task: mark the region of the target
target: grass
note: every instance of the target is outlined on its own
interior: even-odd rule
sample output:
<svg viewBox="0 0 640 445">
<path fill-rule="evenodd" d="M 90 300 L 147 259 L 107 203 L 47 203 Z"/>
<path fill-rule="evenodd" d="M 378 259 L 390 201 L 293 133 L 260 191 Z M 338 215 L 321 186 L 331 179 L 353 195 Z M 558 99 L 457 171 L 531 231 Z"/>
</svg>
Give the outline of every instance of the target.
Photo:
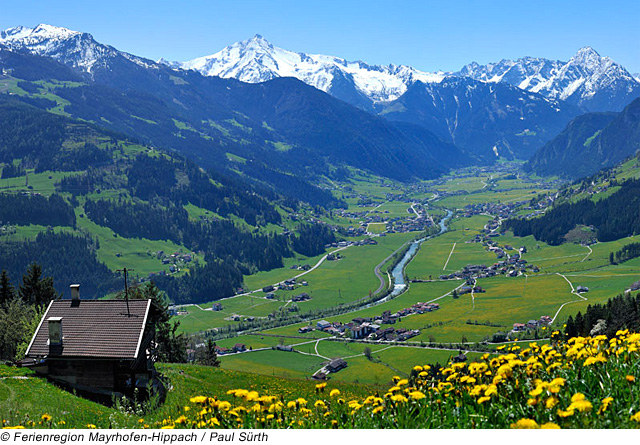
<svg viewBox="0 0 640 445">
<path fill-rule="evenodd" d="M 315 383 L 304 380 L 289 380 L 281 376 L 276 378 L 238 370 L 231 370 L 192 365 L 164 364 L 155 365 L 171 386 L 166 402 L 158 408 L 138 415 L 102 405 L 76 396 L 36 376 L 32 371 L 0 365 L 0 417 L 10 425 L 21 424 L 36 428 L 86 428 L 90 424 L 100 428 L 140 428 L 147 424 L 157 422 L 172 414 L 176 406 L 182 407 L 189 404 L 189 399 L 200 394 L 217 394 L 220 399 L 233 401 L 233 396 L 226 394 L 229 389 L 242 387 L 263 392 L 278 393 L 285 397 L 296 395 L 309 398 L 315 394 Z M 341 384 L 340 390 L 347 396 L 356 397 L 363 396 L 370 389 L 364 386 Z M 50 422 L 40 420 L 43 413 L 53 417 Z M 141 418 L 145 418 L 143 423 L 137 422 Z"/>
<path fill-rule="evenodd" d="M 12 178 L 0 179 L 0 192 L 9 191 L 27 191 L 36 192 L 46 196 L 49 196 L 55 192 L 55 183 L 68 176 L 78 175 L 83 172 L 55 172 L 47 171 L 39 173 L 34 173 L 32 169 L 28 169 L 27 176 L 23 176 Z"/>
<path fill-rule="evenodd" d="M 163 251 L 169 253 L 178 251 L 189 252 L 186 248 L 170 241 L 160 240 L 150 240 L 143 238 L 125 238 L 118 236 L 110 229 L 96 224 L 85 216 L 81 218 L 80 214 L 84 214 L 83 209 L 80 207 L 76 209 L 77 225 L 78 229 L 84 229 L 94 236 L 98 237 L 100 241 L 100 246 L 96 253 L 99 261 L 104 262 L 110 270 L 116 270 L 124 267 L 136 269 L 134 274 L 144 278 L 150 273 L 162 271 L 168 271 L 169 265 L 163 265 L 161 260 L 155 256 L 153 252 Z M 180 273 L 185 273 L 189 270 L 186 266 Z M 196 257 L 201 263 L 204 259 Z"/>
<path fill-rule="evenodd" d="M 225 369 L 236 371 L 250 371 L 258 374 L 276 376 L 284 378 L 298 378 L 303 379 L 310 376 L 316 371 L 320 369 L 326 360 L 319 357 L 305 355 L 292 352 L 270 350 L 268 351 L 260 351 L 221 357 L 221 367 Z"/>
</svg>

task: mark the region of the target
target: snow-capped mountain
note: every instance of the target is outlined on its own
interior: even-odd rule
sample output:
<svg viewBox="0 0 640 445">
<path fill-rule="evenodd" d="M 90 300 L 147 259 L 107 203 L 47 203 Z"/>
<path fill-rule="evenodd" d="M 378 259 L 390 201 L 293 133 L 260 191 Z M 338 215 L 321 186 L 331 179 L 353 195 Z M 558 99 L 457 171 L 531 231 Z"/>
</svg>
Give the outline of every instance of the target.
<svg viewBox="0 0 640 445">
<path fill-rule="evenodd" d="M 119 51 L 112 47 L 95 41 L 91 34 L 80 32 L 45 24 L 40 24 L 33 28 L 20 26 L 0 31 L 0 43 L 13 50 L 25 50 L 33 54 L 50 57 L 66 65 L 91 73 L 98 67 L 109 68 L 109 60 L 119 57 L 123 57 L 139 65 L 146 67 L 152 67 L 155 62 Z"/>
<path fill-rule="evenodd" d="M 505 82 L 530 92 L 539 93 L 547 98 L 563 100 L 589 111 L 619 111 L 633 99 L 640 96 L 640 82 L 612 59 L 600 56 L 594 49 L 587 47 L 580 49 L 568 62 L 556 61 L 541 58 L 525 57 L 515 61 L 507 60 L 485 65 L 471 63 L 456 73 L 428 73 L 403 65 L 369 65 L 360 61 L 350 62 L 338 57 L 293 52 L 275 46 L 258 34 L 252 38 L 229 46 L 217 53 L 185 62 L 158 61 L 172 67 L 195 70 L 206 76 L 217 76 L 236 79 L 250 83 L 262 82 L 278 77 L 293 77 L 355 105 L 369 109 L 377 103 L 396 100 L 416 81 L 427 83 L 440 83 L 445 76 L 468 77 L 486 82 Z"/>
<path fill-rule="evenodd" d="M 528 91 L 538 93 L 550 98 L 563 100 L 591 111 L 619 111 L 634 98 L 640 96 L 640 83 L 623 67 L 608 57 L 601 57 L 592 47 L 583 47 L 568 62 L 554 61 L 541 58 L 525 57 L 515 61 L 507 60 L 485 65 L 474 63 L 465 66 L 455 75 L 468 77 L 487 82 L 506 82 Z"/>
<path fill-rule="evenodd" d="M 289 51 L 275 46 L 258 34 L 253 38 L 231 45 L 212 55 L 181 63 L 172 61 L 169 66 L 195 70 L 206 76 L 232 77 L 244 82 L 255 83 L 266 81 L 278 77 L 295 77 L 316 88 L 353 103 L 355 98 L 375 102 L 395 100 L 407 90 L 407 86 L 418 80 L 425 83 L 439 82 L 444 78 L 444 73 L 429 73 L 420 71 L 408 66 L 399 66 L 393 65 L 381 66 L 369 65 L 360 61 L 350 62 L 338 57 L 323 55 L 312 55 Z"/>
</svg>

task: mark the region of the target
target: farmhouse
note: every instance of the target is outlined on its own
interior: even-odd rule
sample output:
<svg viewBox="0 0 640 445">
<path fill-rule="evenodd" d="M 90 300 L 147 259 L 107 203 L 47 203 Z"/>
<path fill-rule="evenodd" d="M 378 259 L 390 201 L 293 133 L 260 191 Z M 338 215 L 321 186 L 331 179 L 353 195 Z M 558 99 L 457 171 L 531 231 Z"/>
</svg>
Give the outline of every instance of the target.
<svg viewBox="0 0 640 445">
<path fill-rule="evenodd" d="M 326 370 L 332 373 L 338 372 L 340 370 L 347 367 L 347 362 L 344 360 L 339 358 L 333 360 L 328 364 L 325 366 Z"/>
<path fill-rule="evenodd" d="M 165 390 L 156 376 L 153 353 L 154 327 L 148 322 L 156 310 L 150 300 L 79 300 L 79 285 L 72 285 L 72 299 L 51 301 L 28 347 L 23 365 L 31 367 L 39 374 L 67 387 L 110 401 L 113 394 L 133 396 L 135 389 L 141 397 L 149 395 L 147 389 L 151 388 L 163 395 Z"/>
</svg>

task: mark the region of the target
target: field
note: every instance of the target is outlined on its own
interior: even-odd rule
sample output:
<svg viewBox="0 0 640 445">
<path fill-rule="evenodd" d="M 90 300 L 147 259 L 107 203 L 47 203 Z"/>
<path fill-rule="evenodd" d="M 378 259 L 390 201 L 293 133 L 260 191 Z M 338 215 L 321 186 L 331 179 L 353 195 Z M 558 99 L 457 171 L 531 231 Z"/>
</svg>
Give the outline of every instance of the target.
<svg viewBox="0 0 640 445">
<path fill-rule="evenodd" d="M 267 300 L 264 293 L 260 291 L 253 294 L 233 297 L 222 300 L 223 310 L 218 312 L 202 310 L 194 306 L 187 306 L 188 314 L 177 317 L 181 324 L 180 329 L 184 332 L 195 332 L 235 323 L 230 317 L 236 315 L 243 317 L 265 317 L 270 313 L 289 305 L 289 300 L 295 295 L 305 292 L 311 296 L 311 300 L 296 303 L 302 311 L 319 310 L 341 304 L 352 302 L 365 297 L 379 287 L 380 282 L 373 272 L 374 268 L 400 246 L 414 236 L 410 234 L 395 234 L 377 238 L 378 245 L 352 246 L 339 252 L 345 257 L 336 261 L 325 261 L 315 270 L 304 275 L 298 281 L 306 280 L 309 286 L 299 286 L 293 291 L 277 291 L 275 300 Z M 286 267 L 260 273 L 251 279 L 249 288 L 258 289 L 285 279 L 291 278 L 303 272 Z M 321 256 L 309 259 L 303 258 L 304 262 L 314 265 Z M 295 260 L 296 264 L 301 264 L 300 258 Z M 205 304 L 201 308 L 211 307 Z"/>
</svg>

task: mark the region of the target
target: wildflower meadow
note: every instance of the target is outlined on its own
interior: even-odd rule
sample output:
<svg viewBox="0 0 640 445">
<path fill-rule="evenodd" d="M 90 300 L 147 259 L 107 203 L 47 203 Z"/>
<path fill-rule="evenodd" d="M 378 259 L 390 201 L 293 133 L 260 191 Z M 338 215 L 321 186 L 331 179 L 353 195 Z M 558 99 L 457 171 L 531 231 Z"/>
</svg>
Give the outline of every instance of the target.
<svg viewBox="0 0 640 445">
<path fill-rule="evenodd" d="M 337 387 L 332 388 L 325 382 L 315 384 L 315 394 L 306 397 L 280 394 L 261 394 L 254 390 L 230 387 L 225 394 L 195 394 L 181 406 L 176 406 L 161 419 L 151 420 L 139 415 L 126 427 L 145 428 L 544 428 L 640 428 L 640 371 L 640 333 L 629 333 L 625 329 L 609 340 L 606 336 L 578 337 L 562 340 L 559 332 L 552 333 L 551 341 L 540 344 L 531 341 L 525 347 L 514 343 L 499 347 L 496 354 L 486 354 L 472 363 L 450 363 L 447 367 L 434 369 L 428 365 L 415 365 L 408 378 L 393 377 L 394 385 L 387 390 L 358 397 L 348 396 Z M 26 426 L 63 427 L 46 412 L 38 421 L 23 425 L 4 424 L 4 428 Z"/>
</svg>

